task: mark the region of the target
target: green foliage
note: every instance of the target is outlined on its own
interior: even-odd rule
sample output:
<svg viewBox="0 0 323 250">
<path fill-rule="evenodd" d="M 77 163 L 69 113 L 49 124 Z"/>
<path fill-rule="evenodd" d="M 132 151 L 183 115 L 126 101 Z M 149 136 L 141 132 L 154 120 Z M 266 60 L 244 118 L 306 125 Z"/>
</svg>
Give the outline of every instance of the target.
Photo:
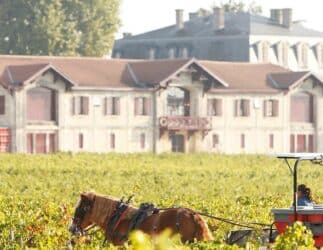
<svg viewBox="0 0 323 250">
<path fill-rule="evenodd" d="M 307 230 L 305 226 L 300 222 L 296 222 L 291 226 L 287 227 L 286 232 L 283 234 L 278 236 L 275 242 L 274 247 L 275 250 L 283 250 L 288 249 L 293 250 L 308 249 L 306 250 L 315 249 L 314 244 L 313 236 L 310 230 Z"/>
<path fill-rule="evenodd" d="M 24 249 L 28 248 L 43 249 L 61 249 L 75 244 L 76 249 L 97 249 L 103 246 L 104 236 L 101 231 L 94 233 L 90 237 L 72 238 L 67 229 L 77 200 L 81 191 L 93 190 L 99 193 L 112 195 L 116 197 L 128 196 L 134 194 L 133 205 L 137 206 L 143 202 L 151 202 L 160 207 L 183 206 L 224 218 L 231 219 L 240 222 L 259 222 L 271 224 L 272 220 L 270 212 L 271 208 L 289 207 L 291 203 L 292 178 L 288 169 L 282 161 L 263 156 L 248 156 L 242 155 L 230 156 L 210 154 L 163 154 L 159 155 L 147 154 L 87 154 L 61 154 L 45 155 L 1 154 L 0 169 L 0 249 Z M 194 249 L 238 249 L 238 247 L 225 245 L 224 240 L 227 232 L 239 228 L 223 222 L 205 218 L 215 238 L 214 242 L 196 242 L 188 246 Z M 309 165 L 302 164 L 299 171 L 299 181 L 306 177 L 306 182 L 318 196 L 323 195 L 323 187 L 317 180 L 320 176 L 320 170 L 314 175 L 309 175 L 313 170 L 309 171 Z M 261 234 L 256 232 L 249 244 L 251 249 L 258 249 L 258 238 Z M 114 246 L 108 245 L 111 250 Z M 178 247 L 184 247 L 178 243 Z M 176 240 L 172 244 L 177 244 Z"/>
<path fill-rule="evenodd" d="M 0 54 L 20 54 L 43 55 L 68 55 L 101 56 L 106 55 L 112 48 L 115 33 L 120 23 L 118 16 L 119 6 L 119 0 L 98 0 L 94 1 L 74 0 L 6 0 L 0 2 Z"/>
</svg>

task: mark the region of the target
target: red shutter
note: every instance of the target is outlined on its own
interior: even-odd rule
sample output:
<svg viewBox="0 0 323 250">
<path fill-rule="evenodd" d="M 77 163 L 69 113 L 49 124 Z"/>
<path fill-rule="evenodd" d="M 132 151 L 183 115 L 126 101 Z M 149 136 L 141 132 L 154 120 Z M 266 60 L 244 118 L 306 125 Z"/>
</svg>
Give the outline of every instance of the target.
<svg viewBox="0 0 323 250">
<path fill-rule="evenodd" d="M 5 96 L 3 95 L 1 96 L 0 97 L 0 115 L 4 115 L 5 113 Z"/>
<path fill-rule="evenodd" d="M 218 116 L 222 116 L 222 99 L 216 99 L 216 115 Z"/>
<path fill-rule="evenodd" d="M 56 151 L 56 134 L 49 134 L 49 153 L 52 153 Z"/>
<path fill-rule="evenodd" d="M 290 152 L 293 153 L 295 152 L 295 138 L 294 134 L 291 134 L 290 137 Z"/>
<path fill-rule="evenodd" d="M 38 133 L 40 134 L 36 134 L 36 153 L 46 153 L 46 134 L 42 133 Z"/>
<path fill-rule="evenodd" d="M 277 117 L 278 115 L 279 117 L 279 101 L 277 100 L 273 100 L 273 109 L 272 113 L 273 111 L 273 116 Z"/>
<path fill-rule="evenodd" d="M 33 139 L 33 135 L 32 133 L 28 133 L 27 136 L 27 153 L 33 153 L 33 147 L 34 143 Z"/>
<path fill-rule="evenodd" d="M 308 150 L 306 151 L 310 152 L 314 152 L 314 138 L 312 134 L 308 135 Z"/>
<path fill-rule="evenodd" d="M 314 119 L 314 100 L 313 95 L 309 95 L 309 111 L 308 109 L 309 115 L 309 121 L 310 123 L 314 123 L 315 122 Z"/>
<path fill-rule="evenodd" d="M 120 97 L 115 97 L 115 115 L 120 115 Z"/>
<path fill-rule="evenodd" d="M 151 98 L 144 98 L 144 109 L 145 107 L 144 115 L 151 115 Z"/>
<path fill-rule="evenodd" d="M 134 115 L 139 115 L 139 99 L 137 96 L 134 100 Z"/>
<path fill-rule="evenodd" d="M 82 110 L 82 114 L 87 115 L 88 115 L 89 111 L 89 97 L 85 96 L 81 97 L 82 102 L 81 100 Z"/>
</svg>

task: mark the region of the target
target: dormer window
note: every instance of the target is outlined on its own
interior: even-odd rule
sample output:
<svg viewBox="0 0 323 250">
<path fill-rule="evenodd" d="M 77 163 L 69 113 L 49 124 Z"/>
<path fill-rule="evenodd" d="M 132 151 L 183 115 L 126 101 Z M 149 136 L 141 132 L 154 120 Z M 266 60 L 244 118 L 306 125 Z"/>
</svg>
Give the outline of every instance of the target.
<svg viewBox="0 0 323 250">
<path fill-rule="evenodd" d="M 296 45 L 296 51 L 298 63 L 299 67 L 304 68 L 306 68 L 308 65 L 308 44 L 304 43 L 300 43 Z"/>
<path fill-rule="evenodd" d="M 176 53 L 174 52 L 176 52 L 175 48 L 169 48 L 168 53 L 168 58 L 170 59 L 174 59 L 176 57 Z"/>
<path fill-rule="evenodd" d="M 319 67 L 323 68 L 323 43 L 319 43 L 317 44 L 316 44 L 314 48 L 316 57 Z"/>
<path fill-rule="evenodd" d="M 152 60 L 156 58 L 156 49 L 154 48 L 149 48 L 149 53 L 148 57 L 151 61 Z"/>
<path fill-rule="evenodd" d="M 268 62 L 269 60 L 269 54 L 270 46 L 269 42 L 265 41 L 260 41 L 262 42 L 258 42 L 256 46 L 257 50 L 258 63 L 259 62 Z"/>
<path fill-rule="evenodd" d="M 189 52 L 187 47 L 183 47 L 181 50 L 181 57 L 184 58 L 184 59 L 189 57 Z"/>
<path fill-rule="evenodd" d="M 277 60 L 278 64 L 282 65 L 283 66 L 288 67 L 288 60 L 289 50 L 289 46 L 288 42 L 279 42 L 278 44 L 277 42 L 276 48 Z"/>
</svg>

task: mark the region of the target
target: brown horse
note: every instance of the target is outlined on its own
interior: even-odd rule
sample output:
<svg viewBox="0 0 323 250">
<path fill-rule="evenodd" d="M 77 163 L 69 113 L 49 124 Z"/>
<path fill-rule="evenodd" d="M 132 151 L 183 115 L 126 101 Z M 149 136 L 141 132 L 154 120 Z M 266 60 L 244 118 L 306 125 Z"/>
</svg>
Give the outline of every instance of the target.
<svg viewBox="0 0 323 250">
<path fill-rule="evenodd" d="M 182 242 L 190 242 L 194 240 L 212 240 L 213 238 L 205 221 L 198 213 L 186 208 L 172 208 L 160 210 L 147 205 L 145 210 L 130 206 L 127 202 L 123 202 L 113 197 L 96 194 L 92 192 L 88 192 L 80 194 L 80 199 L 76 206 L 74 216 L 68 230 L 74 235 L 83 233 L 89 228 L 95 225 L 99 226 L 105 233 L 106 239 L 116 245 L 121 245 L 125 243 L 130 232 L 135 229 L 143 232 L 152 236 L 156 235 L 168 228 L 175 234 L 180 234 Z"/>
</svg>

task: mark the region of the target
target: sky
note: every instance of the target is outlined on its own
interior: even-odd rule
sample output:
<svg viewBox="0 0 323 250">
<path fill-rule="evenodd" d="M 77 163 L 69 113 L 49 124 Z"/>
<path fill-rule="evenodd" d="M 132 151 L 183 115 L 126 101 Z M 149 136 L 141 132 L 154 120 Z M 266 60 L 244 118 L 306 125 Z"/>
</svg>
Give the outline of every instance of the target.
<svg viewBox="0 0 323 250">
<path fill-rule="evenodd" d="M 200 8 L 211 9 L 211 6 L 219 4 L 226 1 L 216 0 L 121 0 L 120 18 L 121 18 L 122 25 L 117 35 L 117 38 L 121 38 L 123 32 L 129 32 L 133 34 L 138 34 L 166 26 L 175 24 L 175 9 L 184 9 L 184 20 L 188 20 L 188 12 L 194 12 Z M 303 25 L 323 32 L 323 0 L 255 0 L 256 4 L 262 6 L 263 11 L 262 15 L 269 16 L 271 8 L 293 8 L 293 21 L 298 20 L 306 20 Z M 253 0 L 245 0 L 246 6 Z"/>
</svg>

